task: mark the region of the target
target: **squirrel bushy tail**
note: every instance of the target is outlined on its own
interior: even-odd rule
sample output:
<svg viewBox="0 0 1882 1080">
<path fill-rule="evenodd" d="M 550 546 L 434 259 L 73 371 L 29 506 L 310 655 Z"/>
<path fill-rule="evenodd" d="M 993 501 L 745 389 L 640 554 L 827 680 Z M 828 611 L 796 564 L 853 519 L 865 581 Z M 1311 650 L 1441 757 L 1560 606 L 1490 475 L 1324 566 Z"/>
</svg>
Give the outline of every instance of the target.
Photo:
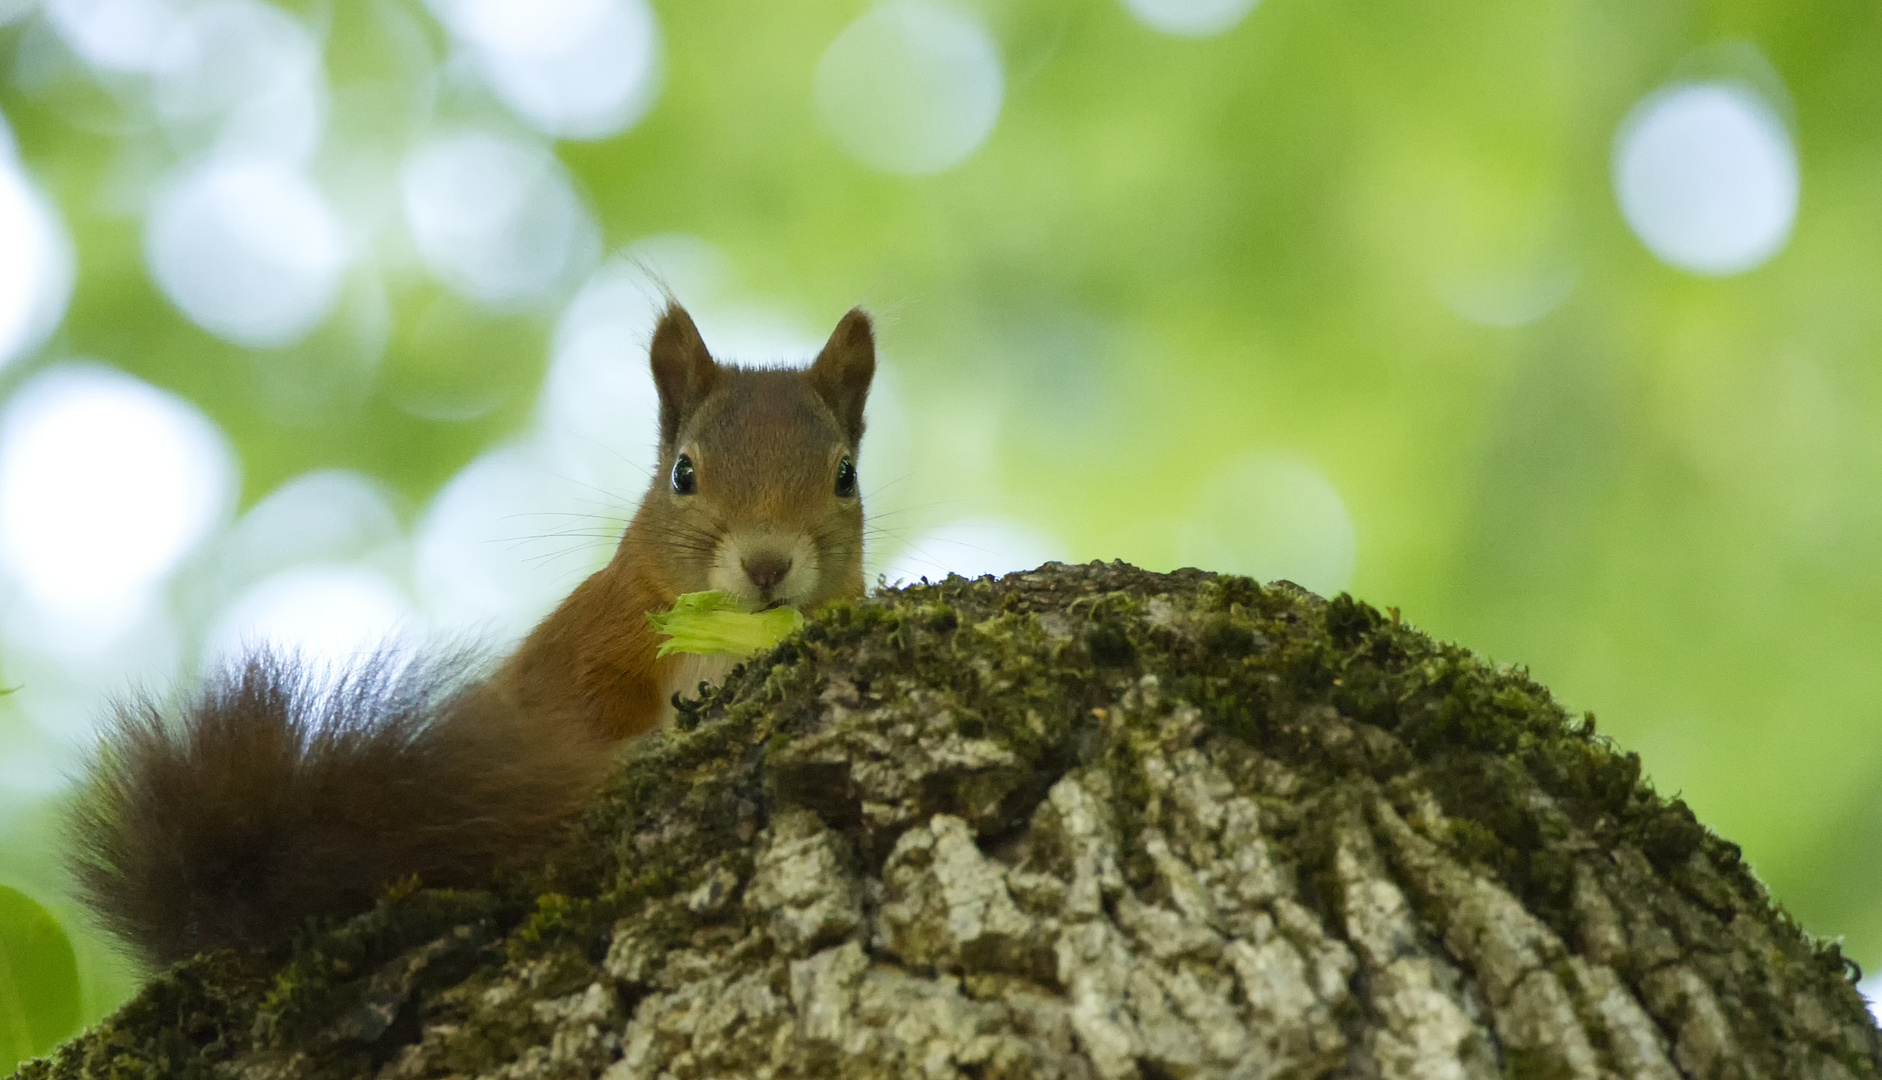
<svg viewBox="0 0 1882 1080">
<path fill-rule="evenodd" d="M 158 966 L 223 946 L 268 947 L 287 941 L 309 918 L 351 915 L 367 908 L 387 885 L 415 876 L 428 888 L 486 884 L 495 870 L 541 855 L 607 774 L 616 744 L 587 729 L 553 730 L 478 688 L 475 659 L 467 654 L 427 661 L 384 648 L 337 679 L 292 656 L 258 651 L 212 678 L 171 717 L 147 698 L 120 701 L 84 776 L 67 849 L 81 888 L 102 920 L 148 962 Z"/>
<path fill-rule="evenodd" d="M 717 362 L 684 309 L 670 303 L 656 327 L 647 358 L 659 399 L 659 468 L 608 564 L 590 575 L 488 676 L 470 656 L 424 661 L 387 649 L 338 677 L 290 656 L 259 651 L 219 674 L 175 710 L 137 699 L 119 702 L 82 778 L 67 847 L 77 881 L 104 924 L 155 966 L 221 947 L 282 944 L 311 919 L 339 919 L 367 909 L 386 886 L 412 878 L 430 887 L 482 886 L 504 867 L 538 863 L 608 773 L 622 742 L 661 725 L 675 698 L 699 685 L 697 658 L 663 657 L 647 613 L 669 610 L 684 593 L 721 590 L 754 610 L 786 603 L 806 609 L 862 594 L 863 509 L 854 471 L 876 359 L 871 322 L 861 309 L 849 311 L 807 369 L 752 369 Z"/>
</svg>

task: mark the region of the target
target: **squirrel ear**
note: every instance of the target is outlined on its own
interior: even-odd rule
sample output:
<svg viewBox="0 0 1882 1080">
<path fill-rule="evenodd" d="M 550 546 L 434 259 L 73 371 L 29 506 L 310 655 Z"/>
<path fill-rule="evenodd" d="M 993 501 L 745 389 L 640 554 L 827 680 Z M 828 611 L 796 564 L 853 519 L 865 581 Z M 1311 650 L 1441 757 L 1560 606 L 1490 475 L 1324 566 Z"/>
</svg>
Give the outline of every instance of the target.
<svg viewBox="0 0 1882 1080">
<path fill-rule="evenodd" d="M 853 445 L 859 443 L 863 430 L 863 409 L 875 368 L 875 351 L 871 319 L 860 307 L 851 309 L 841 321 L 807 373 L 813 388 L 831 409 Z"/>
<path fill-rule="evenodd" d="M 659 426 L 661 447 L 670 447 L 677 438 L 681 424 L 698 406 L 712 389 L 718 374 L 718 366 L 708 351 L 691 317 L 678 303 L 670 300 L 655 329 L 650 348 L 650 364 L 659 399 Z"/>
</svg>

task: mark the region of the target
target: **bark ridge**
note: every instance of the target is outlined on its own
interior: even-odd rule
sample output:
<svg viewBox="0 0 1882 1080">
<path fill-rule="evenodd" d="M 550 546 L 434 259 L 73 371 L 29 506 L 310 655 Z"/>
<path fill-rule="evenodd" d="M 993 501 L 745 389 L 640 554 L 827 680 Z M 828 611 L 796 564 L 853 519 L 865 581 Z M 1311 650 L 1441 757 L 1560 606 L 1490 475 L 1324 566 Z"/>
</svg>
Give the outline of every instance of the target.
<svg viewBox="0 0 1882 1080">
<path fill-rule="evenodd" d="M 218 953 L 170 969 L 114 1017 L 23 1076 L 490 1077 L 1180 1080 L 1866 1078 L 1882 1072 L 1882 1043 L 1835 945 L 1813 941 L 1772 903 L 1735 849 L 1643 783 L 1637 758 L 1619 752 L 1519 671 L 1494 667 L 1355 601 L 1191 570 L 1164 575 L 1097 563 L 912 587 L 830 610 L 766 658 L 739 669 L 671 732 L 631 747 L 616 783 L 552 864 L 469 893 L 401 887 L 349 924 L 309 930 L 286 958 Z"/>
</svg>

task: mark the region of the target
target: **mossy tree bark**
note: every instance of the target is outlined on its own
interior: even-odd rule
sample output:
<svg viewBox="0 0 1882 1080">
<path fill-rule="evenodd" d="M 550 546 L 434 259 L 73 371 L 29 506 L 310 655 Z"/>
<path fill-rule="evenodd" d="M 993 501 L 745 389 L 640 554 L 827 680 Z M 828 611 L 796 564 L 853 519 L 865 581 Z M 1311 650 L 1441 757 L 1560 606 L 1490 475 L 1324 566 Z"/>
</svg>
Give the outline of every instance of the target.
<svg viewBox="0 0 1882 1080">
<path fill-rule="evenodd" d="M 581 824 L 562 862 L 478 894 L 396 889 L 373 913 L 306 936 L 289 958 L 211 955 L 163 974 L 116 1017 L 24 1075 L 429 1076 L 668 1078 L 1313 1078 L 1876 1077 L 1882 1044 L 1835 947 L 1813 942 L 1770 901 L 1735 849 L 1643 785 L 1637 759 L 1619 753 L 1519 672 L 1494 668 L 1357 603 L 1190 571 L 1167 576 L 1096 564 L 920 587 L 830 611 L 764 661 L 743 668 L 672 733 L 632 746 L 618 784 Z"/>
</svg>

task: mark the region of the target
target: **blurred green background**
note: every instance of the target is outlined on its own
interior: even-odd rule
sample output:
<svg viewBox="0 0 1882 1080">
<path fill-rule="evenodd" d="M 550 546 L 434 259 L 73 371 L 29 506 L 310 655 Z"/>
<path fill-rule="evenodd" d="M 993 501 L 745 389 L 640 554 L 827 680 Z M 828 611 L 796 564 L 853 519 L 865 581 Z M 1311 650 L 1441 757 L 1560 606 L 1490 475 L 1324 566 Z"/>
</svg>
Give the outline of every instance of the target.
<svg viewBox="0 0 1882 1080">
<path fill-rule="evenodd" d="M 1882 8 L 1848 2 L 1452 0 L 1375 4 L 1293 0 L 831 0 L 435 0 L 272 5 L 250 0 L 0 0 L 0 426 L 0 685 L 21 688 L 0 700 L 0 879 L 47 903 L 73 928 L 92 1017 L 134 985 L 62 895 L 50 822 L 68 769 L 109 693 L 170 685 L 242 641 L 272 635 L 339 658 L 384 631 L 505 641 L 597 565 L 645 482 L 652 418 L 643 352 L 659 280 L 688 305 L 722 358 L 805 360 L 852 303 L 877 313 L 883 361 L 862 463 L 875 571 L 893 577 L 1119 556 L 1158 570 L 1191 563 L 1352 593 L 1538 678 L 1644 759 L 1657 785 L 1737 843 L 1807 928 L 1882 966 L 1882 425 Z"/>
</svg>

